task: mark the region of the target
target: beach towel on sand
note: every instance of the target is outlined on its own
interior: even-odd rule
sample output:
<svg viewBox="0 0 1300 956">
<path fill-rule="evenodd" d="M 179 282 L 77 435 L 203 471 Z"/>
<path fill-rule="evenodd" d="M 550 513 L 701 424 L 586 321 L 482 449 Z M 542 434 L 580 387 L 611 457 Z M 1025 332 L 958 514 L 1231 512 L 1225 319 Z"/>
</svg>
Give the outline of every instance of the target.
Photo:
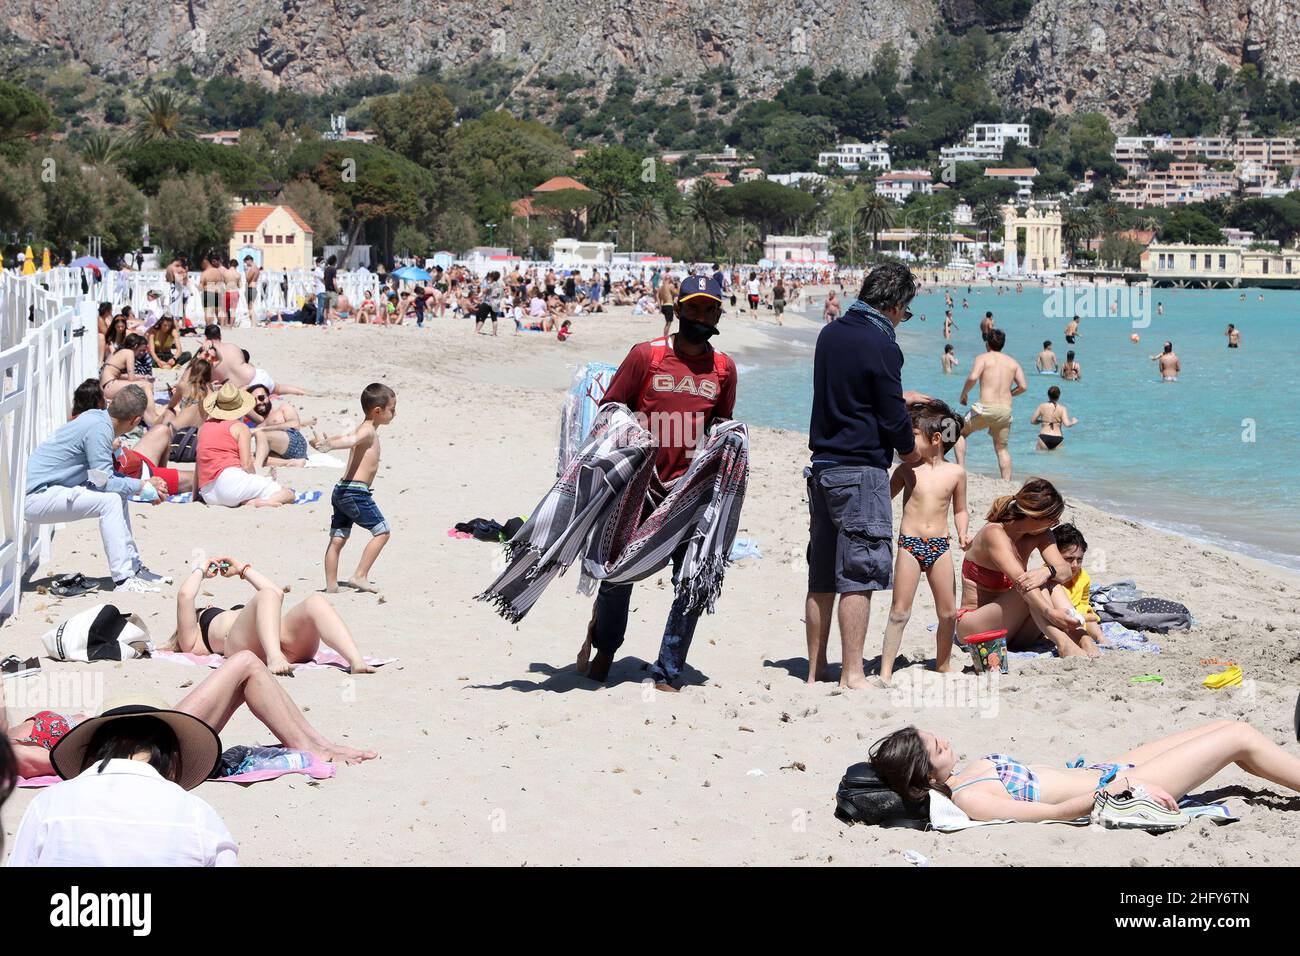
<svg viewBox="0 0 1300 956">
<path fill-rule="evenodd" d="M 173 651 L 154 651 L 153 659 L 167 660 L 180 664 L 197 665 L 218 668 L 227 661 L 224 656 L 216 654 L 198 654 Z M 346 671 L 348 667 L 346 659 L 335 651 L 323 648 L 317 652 L 312 661 L 293 664 L 293 670 L 308 670 L 328 667 Z M 365 663 L 373 667 L 378 667 L 395 662 L 397 658 L 384 658 L 363 656 Z"/>
<path fill-rule="evenodd" d="M 291 504 L 297 505 L 314 503 L 322 497 L 322 491 L 318 490 L 311 490 L 297 493 L 295 499 Z M 177 504 L 183 504 L 192 502 L 193 496 L 192 492 L 185 492 L 168 497 L 166 502 Z"/>
<path fill-rule="evenodd" d="M 515 623 L 522 619 L 550 582 L 582 554 L 583 590 L 590 594 L 597 580 L 624 583 L 639 581 L 663 568 L 683 542 L 688 543 L 676 586 L 676 596 L 688 599 L 688 612 L 714 609 L 739 522 L 748 475 L 747 429 L 741 422 L 725 421 L 713 426 L 688 468 L 649 515 L 642 517 L 654 474 L 655 440 L 626 406 L 612 402 L 601 409 L 581 449 L 517 534 L 505 545 L 508 567 L 477 599 L 493 604 L 500 615 Z"/>
<path fill-rule="evenodd" d="M 930 828 L 940 832 L 953 832 L 971 828 L 1014 823 L 1018 821 L 1006 819 L 987 821 L 976 821 L 971 819 L 950 799 L 935 791 L 930 791 Z M 1217 824 L 1236 822 L 1240 818 L 1233 814 L 1223 801 L 1204 803 L 1185 796 L 1178 805 L 1184 815 L 1189 817 L 1208 816 Z M 1085 816 L 1075 820 L 1065 821 L 1041 821 L 1041 823 L 1055 823 L 1073 826 L 1090 826 L 1090 819 Z"/>
<path fill-rule="evenodd" d="M 314 779 L 327 779 L 336 776 L 335 764 L 314 759 L 309 766 L 298 769 L 265 769 L 239 774 L 209 778 L 210 781 L 242 784 L 247 785 L 272 779 L 289 774 L 302 774 Z M 56 775 L 47 775 L 42 777 L 28 778 L 18 777 L 16 786 L 20 788 L 42 788 L 62 782 L 62 778 Z"/>
</svg>

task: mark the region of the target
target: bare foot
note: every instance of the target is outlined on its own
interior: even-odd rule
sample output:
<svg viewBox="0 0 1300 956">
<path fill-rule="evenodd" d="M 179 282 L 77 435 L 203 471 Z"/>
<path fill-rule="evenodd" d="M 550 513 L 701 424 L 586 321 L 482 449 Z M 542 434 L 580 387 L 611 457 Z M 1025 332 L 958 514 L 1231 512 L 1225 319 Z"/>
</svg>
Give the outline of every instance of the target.
<svg viewBox="0 0 1300 956">
<path fill-rule="evenodd" d="M 869 678 L 863 673 L 852 675 L 842 674 L 840 679 L 839 686 L 844 689 L 866 689 L 875 686 Z"/>
<path fill-rule="evenodd" d="M 277 508 L 282 507 L 284 503 L 276 501 L 254 500 L 246 503 L 251 505 L 256 508 L 265 508 L 263 507 Z"/>
<path fill-rule="evenodd" d="M 378 752 L 371 750 L 360 750 L 336 745 L 332 745 L 323 749 L 317 754 L 326 762 L 336 762 L 340 761 L 350 765 L 358 764 L 378 757 Z"/>
<path fill-rule="evenodd" d="M 951 673 L 960 672 L 961 668 L 950 659 L 941 666 L 937 665 L 934 667 L 934 671 L 938 673 Z"/>
<path fill-rule="evenodd" d="M 598 650 L 587 672 L 587 676 L 598 683 L 604 683 L 607 679 L 610 668 L 613 662 L 613 654 L 610 652 Z"/>
<path fill-rule="evenodd" d="M 349 672 L 352 674 L 367 674 L 376 673 L 377 669 L 364 661 L 364 660 L 349 663 Z"/>
<path fill-rule="evenodd" d="M 336 583 L 334 584 L 328 584 L 328 582 L 324 590 L 324 593 L 334 594 L 339 592 L 339 589 Z"/>
<path fill-rule="evenodd" d="M 806 684 L 812 684 L 831 680 L 830 671 L 828 664 L 824 663 L 818 665 L 815 669 L 810 669 L 809 673 L 806 679 Z"/>
<path fill-rule="evenodd" d="M 661 682 L 655 684 L 655 690 L 668 693 L 680 693 L 679 687 L 678 688 L 666 683 Z"/>
<path fill-rule="evenodd" d="M 292 666 L 286 659 L 282 658 L 268 659 L 267 664 L 267 668 L 273 673 L 279 676 L 293 676 L 293 671 Z"/>
<path fill-rule="evenodd" d="M 594 615 L 589 623 L 585 638 L 576 659 L 576 671 L 581 674 L 586 674 L 589 668 L 589 664 L 595 625 L 595 620 Z"/>
<path fill-rule="evenodd" d="M 346 582 L 346 586 L 350 587 L 362 592 L 379 594 L 379 588 L 368 581 L 369 580 L 353 578 Z"/>
</svg>

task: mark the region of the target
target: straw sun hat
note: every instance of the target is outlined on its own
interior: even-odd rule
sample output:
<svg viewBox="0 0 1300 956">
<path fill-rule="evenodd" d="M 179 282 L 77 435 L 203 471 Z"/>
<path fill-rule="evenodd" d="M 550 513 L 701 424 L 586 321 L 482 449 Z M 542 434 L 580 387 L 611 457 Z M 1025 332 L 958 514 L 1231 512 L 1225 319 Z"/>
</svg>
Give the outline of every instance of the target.
<svg viewBox="0 0 1300 956">
<path fill-rule="evenodd" d="M 256 404 L 255 400 L 249 392 L 241 389 L 228 382 L 217 391 L 203 400 L 204 411 L 209 418 L 220 420 L 237 420 L 245 416 Z"/>
<path fill-rule="evenodd" d="M 168 708 L 163 702 L 134 699 L 130 701 L 114 702 L 100 716 L 87 719 L 66 733 L 50 753 L 50 760 L 57 774 L 64 779 L 71 779 L 82 772 L 87 749 L 97 730 L 107 723 L 125 718 L 146 716 L 160 721 L 170 727 L 178 739 L 183 773 L 177 783 L 186 791 L 196 788 L 215 772 L 222 752 L 221 742 L 216 732 L 197 717 Z"/>
</svg>

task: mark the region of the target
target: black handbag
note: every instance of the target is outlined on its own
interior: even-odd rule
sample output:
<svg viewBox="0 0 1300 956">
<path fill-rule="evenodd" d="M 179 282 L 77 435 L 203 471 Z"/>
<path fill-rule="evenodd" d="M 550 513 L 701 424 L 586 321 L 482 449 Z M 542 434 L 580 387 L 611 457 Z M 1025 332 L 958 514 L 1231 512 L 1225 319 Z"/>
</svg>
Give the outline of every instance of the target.
<svg viewBox="0 0 1300 956">
<path fill-rule="evenodd" d="M 836 793 L 835 817 L 846 824 L 860 823 L 874 826 L 925 829 L 929 823 L 929 794 L 916 801 L 907 801 L 883 782 L 868 762 L 861 762 L 848 767 Z"/>
</svg>

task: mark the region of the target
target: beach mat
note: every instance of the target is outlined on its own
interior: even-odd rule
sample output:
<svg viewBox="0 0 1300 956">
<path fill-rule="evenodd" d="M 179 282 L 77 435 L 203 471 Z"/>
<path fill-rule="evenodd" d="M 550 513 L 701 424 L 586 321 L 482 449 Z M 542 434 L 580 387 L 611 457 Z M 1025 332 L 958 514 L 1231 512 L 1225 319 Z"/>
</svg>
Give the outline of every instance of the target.
<svg viewBox="0 0 1300 956">
<path fill-rule="evenodd" d="M 314 503 L 322 498 L 323 492 L 319 490 L 299 492 L 291 504 L 297 505 Z M 193 493 L 190 491 L 167 497 L 167 503 L 180 504 L 192 503 L 193 498 Z"/>
<path fill-rule="evenodd" d="M 986 821 L 976 821 L 971 819 L 950 799 L 935 791 L 930 791 L 930 828 L 939 832 L 957 832 L 964 829 L 1021 822 L 1005 819 Z M 1203 816 L 1209 817 L 1217 824 L 1233 823 L 1240 819 L 1221 801 L 1206 803 L 1189 796 L 1178 802 L 1183 815 L 1193 818 Z M 1069 821 L 1041 821 L 1041 823 L 1061 823 L 1073 826 L 1090 826 L 1089 817 L 1085 816 Z"/>
<path fill-rule="evenodd" d="M 152 659 L 167 660 L 178 664 L 202 666 L 218 668 L 227 660 L 223 655 L 186 653 L 171 651 L 155 650 L 151 656 Z M 332 669 L 348 671 L 346 659 L 333 650 L 320 650 L 312 661 L 293 664 L 293 670 Z M 364 662 L 373 667 L 381 667 L 395 662 L 399 659 L 395 657 L 386 658 L 363 656 Z"/>
<path fill-rule="evenodd" d="M 336 768 L 334 764 L 315 759 L 309 767 L 297 769 L 270 769 L 222 777 L 209 778 L 207 782 L 223 782 L 249 785 L 291 774 L 301 774 L 317 780 L 333 778 L 336 774 Z M 62 778 L 55 774 L 32 778 L 17 777 L 17 787 L 30 789 L 43 788 L 62 782 Z"/>
</svg>

